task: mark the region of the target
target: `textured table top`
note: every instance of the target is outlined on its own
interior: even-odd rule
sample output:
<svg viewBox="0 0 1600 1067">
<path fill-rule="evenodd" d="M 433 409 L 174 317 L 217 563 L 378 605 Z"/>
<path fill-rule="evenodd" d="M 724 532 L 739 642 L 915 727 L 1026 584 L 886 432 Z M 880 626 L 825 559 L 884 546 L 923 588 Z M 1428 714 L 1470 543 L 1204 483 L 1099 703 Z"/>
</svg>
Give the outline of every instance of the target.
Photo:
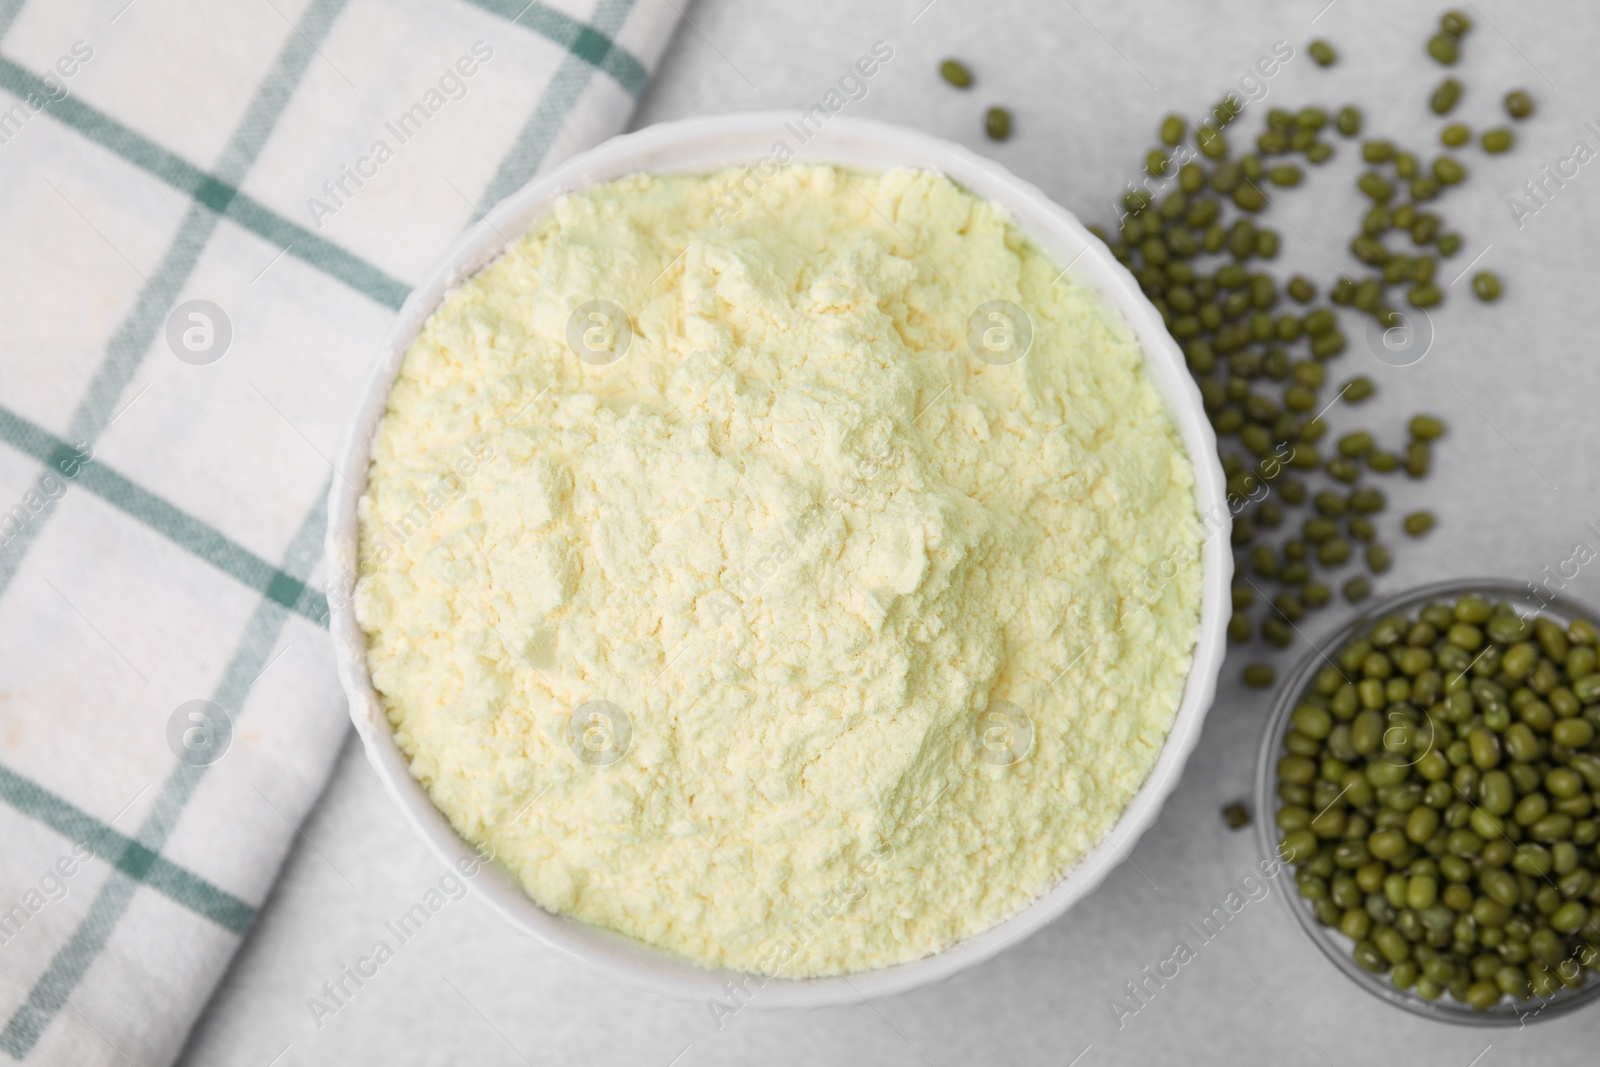
<svg viewBox="0 0 1600 1067">
<path fill-rule="evenodd" d="M 1517 1030 L 1450 1028 L 1396 1011 L 1355 988 L 1314 950 L 1276 895 L 1249 906 L 1120 1028 L 1108 1003 L 1218 903 L 1259 858 L 1254 836 L 1225 829 L 1217 809 L 1246 794 L 1268 698 L 1235 683 L 1245 656 L 1236 652 L 1183 781 L 1134 853 L 1092 896 L 1027 942 L 947 983 L 897 998 L 802 1014 L 745 1010 L 718 1027 L 707 1007 L 621 989 L 518 934 L 473 896 L 451 904 L 319 1030 L 305 1004 L 442 873 L 387 798 L 353 738 L 318 809 L 185 1055 L 187 1064 L 439 1063 L 776 1064 L 825 1062 L 1070 1064 L 1221 1063 L 1589 1064 L 1600 1041 L 1600 1007 Z M 1088 221 L 1112 220 L 1111 198 L 1134 176 L 1163 113 L 1199 114 L 1284 39 L 1296 53 L 1265 86 L 1267 104 L 1359 103 L 1373 128 L 1421 144 L 1427 94 L 1441 73 L 1420 51 L 1440 9 L 1407 0 L 1215 0 L 1211 3 L 989 0 L 823 0 L 803 4 L 699 0 L 670 50 L 635 124 L 741 109 L 801 109 L 817 101 L 876 40 L 890 42 L 895 55 L 846 113 L 918 127 L 997 158 Z M 1600 12 L 1575 0 L 1465 4 L 1477 23 L 1458 73 L 1468 85 L 1464 117 L 1485 124 L 1500 93 L 1524 85 L 1541 103 L 1516 152 L 1492 161 L 1473 152 L 1474 174 L 1444 209 L 1465 250 L 1440 271 L 1446 283 L 1477 254 L 1506 280 L 1506 297 L 1488 309 L 1454 286 L 1426 358 L 1404 369 L 1379 363 L 1356 333 L 1336 372 L 1371 374 L 1380 394 L 1351 418 L 1399 437 L 1404 418 L 1419 407 L 1444 415 L 1451 427 L 1428 481 L 1394 486 L 1405 507 L 1432 507 L 1441 526 L 1423 542 L 1401 544 L 1382 591 L 1474 573 L 1537 581 L 1585 544 L 1600 552 L 1600 362 L 1593 357 L 1592 289 L 1600 263 L 1600 165 L 1584 166 L 1519 225 L 1506 201 L 1582 142 L 1600 150 Z M 1286 203 L 1285 260 L 1317 278 L 1330 278 L 1359 215 L 1347 150 Z M 995 101 L 1013 108 L 1016 132 L 1003 146 L 983 140 L 982 109 Z M 953 53 L 971 63 L 980 85 L 960 94 L 936 79 L 936 62 Z M 1316 68 L 1302 49 L 1317 34 L 1338 43 L 1344 56 L 1332 71 Z M 1588 565 L 1566 591 L 1600 603 L 1600 566 Z M 1313 642 L 1348 615 L 1335 607 L 1304 627 Z M 1300 641 L 1275 659 L 1283 670 L 1309 647 Z"/>
</svg>

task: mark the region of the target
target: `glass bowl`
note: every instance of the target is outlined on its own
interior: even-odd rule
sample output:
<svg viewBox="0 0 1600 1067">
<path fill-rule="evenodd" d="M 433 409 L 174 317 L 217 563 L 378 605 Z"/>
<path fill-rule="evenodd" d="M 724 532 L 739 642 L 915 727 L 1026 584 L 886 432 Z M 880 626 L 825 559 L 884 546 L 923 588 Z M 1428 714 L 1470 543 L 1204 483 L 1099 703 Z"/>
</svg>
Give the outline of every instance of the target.
<svg viewBox="0 0 1600 1067">
<path fill-rule="evenodd" d="M 1255 787 L 1255 822 L 1259 844 L 1267 857 L 1278 858 L 1276 767 L 1293 710 L 1320 670 L 1338 650 L 1379 620 L 1392 614 L 1411 614 L 1431 602 L 1472 594 L 1525 607 L 1564 624 L 1579 615 L 1592 621 L 1600 619 L 1596 610 L 1560 594 L 1537 599 L 1524 584 L 1502 579 L 1487 578 L 1443 581 L 1389 596 L 1372 604 L 1302 657 L 1277 691 L 1258 754 Z M 1292 891 L 1279 894 L 1306 934 L 1334 966 L 1367 992 L 1394 1006 L 1433 1020 L 1472 1026 L 1518 1026 L 1559 1015 L 1600 999 L 1600 974 L 1590 973 L 1581 988 L 1565 988 L 1548 998 L 1533 997 L 1522 1002 L 1507 997 L 1488 1011 L 1478 1011 L 1446 994 L 1431 1002 L 1412 989 L 1398 988 L 1386 974 L 1373 974 L 1361 968 L 1352 957 L 1353 941 L 1336 929 L 1319 924 L 1311 903 Z"/>
</svg>

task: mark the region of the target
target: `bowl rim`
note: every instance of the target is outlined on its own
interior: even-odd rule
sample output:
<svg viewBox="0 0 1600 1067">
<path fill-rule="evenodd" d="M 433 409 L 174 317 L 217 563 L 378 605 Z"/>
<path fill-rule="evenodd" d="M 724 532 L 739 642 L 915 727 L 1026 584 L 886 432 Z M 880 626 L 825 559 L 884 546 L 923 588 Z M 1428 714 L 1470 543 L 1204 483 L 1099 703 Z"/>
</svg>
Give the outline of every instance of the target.
<svg viewBox="0 0 1600 1067">
<path fill-rule="evenodd" d="M 1122 315 L 1144 349 L 1145 365 L 1192 460 L 1197 516 L 1210 532 L 1202 541 L 1200 615 L 1183 693 L 1159 756 L 1111 831 L 1037 897 L 1000 921 L 930 956 L 881 968 L 820 978 L 767 978 L 729 969 L 712 969 L 610 931 L 544 911 L 498 864 L 483 864 L 473 887 L 518 930 L 628 986 L 681 999 L 730 997 L 759 1008 L 818 1007 L 895 994 L 948 978 L 1027 938 L 1099 885 L 1155 819 L 1199 738 L 1223 661 L 1233 561 L 1229 543 L 1232 518 L 1216 453 L 1216 439 L 1181 352 L 1134 278 L 1071 213 L 999 164 L 931 135 L 865 119 L 834 117 L 795 152 L 796 162 L 834 164 L 873 172 L 904 166 L 934 170 L 1004 208 L 1021 231 Z M 767 158 L 777 142 L 792 140 L 794 115 L 781 112 L 745 112 L 663 123 L 611 139 L 544 173 L 493 208 L 465 233 L 405 301 L 380 348 L 338 458 L 343 476 L 331 480 L 326 541 L 329 624 L 339 677 L 368 760 L 410 823 L 446 864 L 477 872 L 475 853 L 434 806 L 401 753 L 367 672 L 365 639 L 350 609 L 357 568 L 358 503 L 366 488 L 370 448 L 403 356 L 422 325 L 449 292 L 498 257 L 560 197 L 631 173 L 702 173 Z"/>
<path fill-rule="evenodd" d="M 1553 593 L 1546 599 L 1534 597 L 1525 584 L 1504 578 L 1488 577 L 1439 580 L 1390 594 L 1374 601 L 1304 654 L 1276 692 L 1257 753 L 1254 788 L 1256 836 L 1263 857 L 1278 860 L 1275 815 L 1278 803 L 1274 786 L 1276 762 L 1294 708 L 1324 663 L 1336 666 L 1322 648 L 1339 649 L 1357 633 L 1389 615 L 1413 610 L 1426 603 L 1471 593 L 1483 594 L 1492 599 L 1538 605 L 1536 614 L 1557 618 L 1600 618 L 1594 608 L 1564 593 Z M 1591 976 L 1578 989 L 1564 989 L 1549 998 L 1535 997 L 1524 1003 L 1509 998 L 1482 1013 L 1445 995 L 1430 1002 L 1411 989 L 1400 989 L 1383 975 L 1373 975 L 1360 968 L 1349 954 L 1347 937 L 1318 923 L 1308 902 L 1293 892 L 1278 894 L 1305 934 L 1340 972 L 1373 996 L 1389 1004 L 1430 1020 L 1472 1027 L 1520 1026 L 1560 1016 L 1600 998 L 1600 975 Z M 1521 1005 L 1538 1003 L 1537 1009 L 1521 1010 Z"/>
</svg>

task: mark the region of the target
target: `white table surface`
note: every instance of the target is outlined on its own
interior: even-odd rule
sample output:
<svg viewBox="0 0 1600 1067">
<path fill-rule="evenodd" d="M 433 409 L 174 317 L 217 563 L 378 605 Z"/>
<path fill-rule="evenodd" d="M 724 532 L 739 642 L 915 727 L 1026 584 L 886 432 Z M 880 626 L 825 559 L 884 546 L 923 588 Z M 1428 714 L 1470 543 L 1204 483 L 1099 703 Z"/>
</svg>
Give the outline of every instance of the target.
<svg viewBox="0 0 1600 1067">
<path fill-rule="evenodd" d="M 1314 950 L 1277 898 L 1252 904 L 1119 1031 L 1107 1002 L 1147 964 L 1155 964 L 1258 858 L 1254 836 L 1225 829 L 1217 809 L 1246 793 L 1267 698 L 1235 684 L 1245 657 L 1236 653 L 1184 780 L 1132 857 L 1095 894 L 1026 943 L 945 984 L 881 1002 L 803 1013 L 742 1012 L 718 1030 L 707 1007 L 621 989 L 518 934 L 473 896 L 450 906 L 319 1030 L 305 1003 L 442 872 L 390 803 L 353 738 L 282 877 L 185 1053 L 185 1064 L 443 1063 L 776 1064 L 829 1062 L 1069 1064 L 1272 1063 L 1496 1065 L 1593 1063 L 1600 1043 L 1600 1006 L 1515 1031 L 1454 1028 L 1401 1013 L 1358 990 Z M 912 22 L 926 0 L 695 3 L 635 121 L 639 124 L 744 108 L 798 109 L 817 100 L 875 40 L 889 41 L 896 54 L 847 113 L 919 127 L 995 156 L 1088 221 L 1107 221 L 1110 196 L 1135 174 L 1159 118 L 1171 109 L 1197 115 L 1282 38 L 1297 54 L 1268 85 L 1268 104 L 1359 102 L 1373 127 L 1426 148 L 1425 98 L 1442 73 L 1420 50 L 1440 7 L 1433 4 L 1337 0 L 1310 26 L 1327 0 L 1221 0 L 1187 2 L 937 0 Z M 1506 298 L 1486 309 L 1454 286 L 1427 358 L 1405 369 L 1379 364 L 1356 334 L 1336 374 L 1370 373 L 1381 392 L 1358 412 L 1335 412 L 1399 441 L 1405 417 L 1422 406 L 1451 424 L 1427 483 L 1396 482 L 1391 497 L 1436 510 L 1442 525 L 1424 542 L 1399 545 L 1387 591 L 1445 577 L 1492 573 L 1532 581 L 1584 543 L 1600 551 L 1600 427 L 1593 288 L 1600 277 L 1600 162 L 1587 165 L 1518 230 L 1505 199 L 1581 140 L 1600 150 L 1600 12 L 1585 3 L 1481 0 L 1459 74 L 1469 85 L 1463 116 L 1486 125 L 1504 89 L 1525 85 L 1541 104 L 1514 154 L 1494 160 L 1470 153 L 1473 175 L 1444 208 L 1466 251 L 1441 269 L 1446 283 L 1477 253 L 1506 279 Z M 1323 279 L 1350 262 L 1344 246 L 1358 219 L 1354 152 L 1341 144 L 1340 157 L 1286 202 L 1285 260 Z M 993 101 L 1014 109 L 1015 136 L 998 147 L 981 137 L 981 111 Z M 965 94 L 942 85 L 934 68 L 949 53 L 968 60 L 980 83 Z M 1342 46 L 1343 60 L 1329 72 L 1313 66 L 1302 46 L 1319 32 Z M 1600 560 L 1583 569 L 1567 590 L 1600 603 Z M 1336 606 L 1305 627 L 1314 641 L 1347 614 Z M 1282 670 L 1308 648 L 1303 641 L 1275 659 Z"/>
</svg>

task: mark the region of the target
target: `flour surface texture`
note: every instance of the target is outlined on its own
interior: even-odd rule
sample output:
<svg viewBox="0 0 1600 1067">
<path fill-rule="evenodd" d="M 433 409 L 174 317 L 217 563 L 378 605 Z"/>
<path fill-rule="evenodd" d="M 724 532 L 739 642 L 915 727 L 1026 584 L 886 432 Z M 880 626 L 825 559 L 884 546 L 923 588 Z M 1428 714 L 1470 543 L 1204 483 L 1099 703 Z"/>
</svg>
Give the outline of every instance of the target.
<svg viewBox="0 0 1600 1067">
<path fill-rule="evenodd" d="M 362 525 L 357 607 L 372 677 L 413 773 L 464 839 L 489 848 L 543 908 L 622 932 L 702 964 L 792 978 L 845 973 L 916 959 L 995 924 L 1047 890 L 1108 832 L 1154 766 L 1179 703 L 1198 629 L 1200 536 L 1190 462 L 1126 323 L 1026 240 L 999 209 L 929 171 L 867 173 L 789 164 L 729 210 L 732 174 L 625 178 L 567 198 L 496 262 L 448 296 L 409 349 L 376 438 Z"/>
</svg>

